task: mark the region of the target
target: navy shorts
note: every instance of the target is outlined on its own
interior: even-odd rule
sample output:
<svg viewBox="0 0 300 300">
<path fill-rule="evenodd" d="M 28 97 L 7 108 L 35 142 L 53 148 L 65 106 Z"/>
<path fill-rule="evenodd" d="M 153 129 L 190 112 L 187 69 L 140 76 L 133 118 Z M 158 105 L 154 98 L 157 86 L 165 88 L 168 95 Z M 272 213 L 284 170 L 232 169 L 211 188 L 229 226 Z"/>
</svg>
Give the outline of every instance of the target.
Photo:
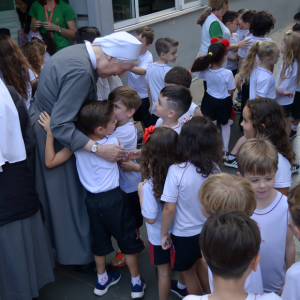
<svg viewBox="0 0 300 300">
<path fill-rule="evenodd" d="M 140 228 L 143 224 L 143 217 L 141 213 L 141 209 L 139 199 L 138 193 L 136 190 L 135 192 L 129 193 L 127 193 L 127 195 L 131 209 L 133 217 L 134 217 L 136 224 L 136 228 Z"/>
<path fill-rule="evenodd" d="M 300 119 L 300 92 L 297 92 L 296 90 L 294 98 L 294 102 L 292 104 L 291 110 L 291 114 L 294 119 Z"/>
<path fill-rule="evenodd" d="M 114 251 L 111 239 L 112 235 L 116 240 L 119 247 L 123 254 L 133 254 L 141 252 L 144 248 L 144 245 L 137 232 L 135 220 L 133 216 L 127 194 L 118 187 L 114 189 L 106 192 L 95 194 L 88 192 L 86 199 L 86 204 L 91 226 L 92 232 L 94 236 L 94 240 L 92 246 L 93 253 L 98 256 L 104 256 Z"/>
<path fill-rule="evenodd" d="M 291 112 L 292 104 L 288 104 L 290 105 L 281 105 L 281 106 L 283 110 L 283 114 L 285 118 L 287 118 L 291 116 Z"/>
</svg>

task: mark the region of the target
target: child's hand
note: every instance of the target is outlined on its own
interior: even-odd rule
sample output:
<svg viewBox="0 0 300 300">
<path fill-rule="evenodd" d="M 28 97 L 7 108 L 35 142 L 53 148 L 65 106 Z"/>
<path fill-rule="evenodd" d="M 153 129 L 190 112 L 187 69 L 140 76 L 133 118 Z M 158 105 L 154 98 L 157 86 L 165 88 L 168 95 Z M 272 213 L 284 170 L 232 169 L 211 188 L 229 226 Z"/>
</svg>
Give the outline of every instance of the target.
<svg viewBox="0 0 300 300">
<path fill-rule="evenodd" d="M 131 172 L 133 171 L 138 172 L 140 171 L 140 167 L 139 165 L 135 163 L 130 160 L 128 161 L 121 161 L 120 164 L 120 168 L 125 172 Z"/>
<path fill-rule="evenodd" d="M 138 194 L 141 199 L 142 196 L 142 190 L 144 185 L 147 181 L 147 179 L 143 180 L 145 181 L 139 183 L 138 188 Z"/>
<path fill-rule="evenodd" d="M 161 245 L 163 250 L 166 250 L 171 248 L 172 240 L 169 234 L 166 235 L 161 237 Z"/>
<path fill-rule="evenodd" d="M 283 91 L 283 96 L 288 96 L 289 98 L 293 98 L 294 96 L 294 94 L 290 91 Z"/>
<path fill-rule="evenodd" d="M 136 149 L 132 150 L 128 151 L 128 152 L 126 156 L 126 158 L 130 160 L 134 160 L 140 158 L 141 156 L 141 150 L 139 149 Z"/>
<path fill-rule="evenodd" d="M 51 118 L 50 117 L 47 113 L 47 112 L 43 111 L 45 112 L 40 114 L 40 120 L 39 118 L 38 122 L 44 129 L 47 133 L 51 133 L 50 126 L 50 122 Z"/>
<path fill-rule="evenodd" d="M 241 48 L 245 48 L 246 49 L 251 45 L 251 41 L 249 40 L 245 40 L 238 42 L 238 48 L 240 49 Z"/>
<path fill-rule="evenodd" d="M 235 84 L 236 86 L 240 86 L 242 84 L 242 80 L 240 75 L 238 74 L 237 73 L 235 77 L 234 81 L 235 79 Z"/>
</svg>

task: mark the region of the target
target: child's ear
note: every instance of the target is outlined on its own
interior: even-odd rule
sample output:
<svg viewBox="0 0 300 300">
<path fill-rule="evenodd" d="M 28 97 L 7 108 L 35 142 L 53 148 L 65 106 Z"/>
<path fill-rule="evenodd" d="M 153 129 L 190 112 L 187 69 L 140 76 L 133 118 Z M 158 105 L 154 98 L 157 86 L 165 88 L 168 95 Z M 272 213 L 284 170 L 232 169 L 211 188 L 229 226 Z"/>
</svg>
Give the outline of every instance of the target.
<svg viewBox="0 0 300 300">
<path fill-rule="evenodd" d="M 101 126 L 100 126 L 96 128 L 94 132 L 95 132 L 96 135 L 102 135 L 103 133 L 104 128 Z"/>
<path fill-rule="evenodd" d="M 174 110 L 170 110 L 169 115 L 168 113 L 168 117 L 172 118 L 176 116 L 176 112 Z"/>
<path fill-rule="evenodd" d="M 132 117 L 136 110 L 133 108 L 132 108 L 128 110 L 127 113 L 127 117 L 130 118 Z"/>
<path fill-rule="evenodd" d="M 250 264 L 251 269 L 255 272 L 256 272 L 258 264 L 260 260 L 260 254 L 257 254 L 254 258 Z"/>
</svg>

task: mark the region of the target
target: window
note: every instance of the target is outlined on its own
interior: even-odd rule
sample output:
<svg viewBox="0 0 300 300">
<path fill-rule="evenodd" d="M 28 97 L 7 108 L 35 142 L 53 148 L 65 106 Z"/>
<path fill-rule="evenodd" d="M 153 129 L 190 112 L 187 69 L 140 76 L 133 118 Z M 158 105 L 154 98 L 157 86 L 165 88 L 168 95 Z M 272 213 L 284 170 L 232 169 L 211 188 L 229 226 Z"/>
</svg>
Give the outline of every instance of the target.
<svg viewBox="0 0 300 300">
<path fill-rule="evenodd" d="M 139 23 L 140 21 L 144 21 L 153 18 L 166 14 L 189 8 L 194 6 L 198 6 L 202 4 L 202 0 L 112 0 L 114 21 L 115 23 L 115 29 L 121 28 L 127 26 Z"/>
</svg>

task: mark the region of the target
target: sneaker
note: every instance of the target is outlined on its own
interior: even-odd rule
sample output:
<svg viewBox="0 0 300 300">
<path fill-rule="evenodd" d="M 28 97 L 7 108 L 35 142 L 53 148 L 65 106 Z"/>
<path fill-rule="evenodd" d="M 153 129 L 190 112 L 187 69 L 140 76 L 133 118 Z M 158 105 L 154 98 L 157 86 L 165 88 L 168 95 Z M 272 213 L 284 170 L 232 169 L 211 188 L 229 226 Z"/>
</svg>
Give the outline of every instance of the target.
<svg viewBox="0 0 300 300">
<path fill-rule="evenodd" d="M 144 144 L 143 139 L 142 137 L 137 140 L 137 145 L 143 145 Z"/>
<path fill-rule="evenodd" d="M 177 285 L 177 280 L 171 280 L 171 292 L 172 292 L 182 299 L 187 296 L 187 290 L 185 289 L 179 289 Z"/>
<path fill-rule="evenodd" d="M 300 167 L 300 165 L 298 164 L 293 164 L 292 169 L 292 174 L 298 172 L 298 171 Z"/>
<path fill-rule="evenodd" d="M 221 152 L 223 153 L 223 160 L 227 160 L 228 157 L 230 153 L 226 151 Z"/>
<path fill-rule="evenodd" d="M 243 101 L 242 100 L 242 92 L 238 92 L 237 95 L 236 101 L 237 100 L 239 102 Z"/>
<path fill-rule="evenodd" d="M 297 136 L 297 131 L 295 131 L 292 129 L 290 134 L 289 139 L 292 139 Z"/>
<path fill-rule="evenodd" d="M 120 272 L 116 271 L 113 271 L 108 274 L 108 280 L 106 284 L 105 285 L 101 285 L 101 284 L 97 282 L 94 289 L 94 294 L 98 296 L 103 296 L 108 291 L 109 287 L 118 283 L 121 278 L 121 276 Z"/>
<path fill-rule="evenodd" d="M 116 254 L 115 258 L 112 259 L 110 263 L 113 267 L 121 267 L 126 266 L 125 256 L 122 254 L 120 249 L 119 249 Z"/>
<path fill-rule="evenodd" d="M 238 102 L 235 100 L 233 100 L 233 104 L 234 106 L 237 105 Z"/>
<path fill-rule="evenodd" d="M 134 299 L 142 298 L 144 295 L 144 291 L 146 287 L 146 284 L 142 278 L 141 279 L 141 284 L 136 284 L 133 286 L 131 282 L 131 298 Z"/>
<path fill-rule="evenodd" d="M 237 113 L 241 113 L 242 111 L 240 107 L 235 106 L 234 109 L 236 114 Z"/>
<path fill-rule="evenodd" d="M 238 169 L 238 167 L 237 163 L 236 158 L 231 160 L 229 160 L 228 157 L 224 163 L 225 166 Z"/>
<path fill-rule="evenodd" d="M 230 126 L 234 125 L 232 124 L 234 123 L 232 119 L 230 119 L 229 122 Z"/>
</svg>

